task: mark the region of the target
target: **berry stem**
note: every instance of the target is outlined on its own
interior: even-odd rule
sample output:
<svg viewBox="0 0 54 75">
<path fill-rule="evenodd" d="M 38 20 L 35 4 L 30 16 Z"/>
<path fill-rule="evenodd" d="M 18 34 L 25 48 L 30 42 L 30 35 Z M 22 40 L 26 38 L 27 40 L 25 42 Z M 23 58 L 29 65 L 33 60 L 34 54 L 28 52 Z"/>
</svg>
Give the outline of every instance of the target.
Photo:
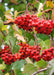
<svg viewBox="0 0 54 75">
<path fill-rule="evenodd" d="M 13 47 L 11 41 L 9 39 L 10 46 L 12 50 Z"/>
<path fill-rule="evenodd" d="M 26 9 L 25 13 L 29 13 L 28 9 L 28 5 L 30 8 L 33 15 L 33 12 L 30 6 L 32 6 L 34 10 L 35 13 L 35 9 L 34 4 L 28 3 L 26 7 Z"/>
<path fill-rule="evenodd" d="M 34 37 L 33 33 L 29 32 L 31 31 L 26 31 L 29 33 Z"/>
<path fill-rule="evenodd" d="M 38 46 L 38 41 L 37 36 L 34 30 L 35 29 L 33 29 L 35 41 L 35 46 L 37 44 Z"/>
</svg>

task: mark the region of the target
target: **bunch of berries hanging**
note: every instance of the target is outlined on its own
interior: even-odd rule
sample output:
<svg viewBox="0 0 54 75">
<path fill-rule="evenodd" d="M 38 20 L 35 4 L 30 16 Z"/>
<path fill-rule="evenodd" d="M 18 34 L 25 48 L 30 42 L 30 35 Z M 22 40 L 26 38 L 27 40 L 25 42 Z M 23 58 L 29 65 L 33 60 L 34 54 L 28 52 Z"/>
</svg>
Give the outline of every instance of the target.
<svg viewBox="0 0 54 75">
<path fill-rule="evenodd" d="M 9 65 L 14 62 L 16 61 L 15 55 L 13 54 L 12 53 L 10 48 L 8 47 L 10 46 L 6 46 L 5 44 L 4 49 L 1 49 L 0 54 L 0 56 L 4 62 L 8 65 Z"/>
<path fill-rule="evenodd" d="M 29 44 L 19 43 L 20 47 L 21 45 L 19 52 L 19 53 L 12 54 L 11 49 L 10 50 L 9 46 L 5 46 L 4 49 L 1 49 L 0 54 L 0 56 L 4 62 L 8 65 L 9 65 L 17 60 L 19 60 L 23 59 L 23 60 L 28 57 L 33 60 L 37 61 L 37 62 L 41 60 L 41 58 L 46 61 L 50 61 L 50 60 L 54 59 L 54 47 L 49 48 L 51 49 L 46 49 L 42 51 L 42 54 L 40 54 L 41 50 L 41 47 L 38 45 L 30 46 Z"/>
<path fill-rule="evenodd" d="M 15 21 L 15 24 L 17 24 L 19 28 L 22 28 L 27 31 L 32 31 L 33 27 L 35 27 L 35 29 L 37 32 L 38 33 L 45 34 L 49 35 L 53 30 L 54 26 L 54 21 L 50 20 L 43 20 L 45 19 L 40 20 L 40 18 L 39 18 L 35 15 L 26 14 L 25 16 L 23 15 L 17 17 Z"/>
<path fill-rule="evenodd" d="M 2 54 L 2 58 L 5 63 L 5 64 L 10 65 L 12 65 L 10 64 L 16 61 L 15 55 L 14 54 L 4 53 L 6 54 Z"/>
<path fill-rule="evenodd" d="M 27 44 L 23 44 L 21 43 L 19 44 L 21 47 L 18 54 L 17 53 L 15 54 L 16 58 L 20 60 L 23 59 L 27 58 L 28 57 L 31 59 L 33 59 L 37 61 L 39 61 L 41 59 L 40 50 L 41 52 L 41 47 L 39 46 L 34 45 L 36 46 L 30 46 Z"/>
<path fill-rule="evenodd" d="M 53 59 L 54 59 L 54 47 L 49 48 L 51 49 L 47 49 L 43 50 L 42 55 L 42 59 L 46 60 L 44 61 L 49 61 Z"/>
<path fill-rule="evenodd" d="M 1 48 L 0 53 L 0 57 L 2 57 L 2 53 L 3 54 L 7 53 L 12 54 L 11 49 L 10 50 L 9 46 L 5 45 L 4 48 Z"/>
<path fill-rule="evenodd" d="M 47 49 L 43 50 L 42 54 L 40 56 L 41 48 L 41 47 L 37 45 L 33 46 L 28 46 L 30 45 L 26 44 L 19 43 L 20 47 L 21 46 L 19 51 L 20 52 L 15 54 L 16 59 L 20 59 L 18 60 L 24 59 L 28 57 L 31 59 L 32 59 L 38 62 L 40 59 L 41 61 L 41 58 L 46 61 L 50 61 L 50 60 L 54 59 L 54 47 L 52 47 L 49 49 Z"/>
</svg>

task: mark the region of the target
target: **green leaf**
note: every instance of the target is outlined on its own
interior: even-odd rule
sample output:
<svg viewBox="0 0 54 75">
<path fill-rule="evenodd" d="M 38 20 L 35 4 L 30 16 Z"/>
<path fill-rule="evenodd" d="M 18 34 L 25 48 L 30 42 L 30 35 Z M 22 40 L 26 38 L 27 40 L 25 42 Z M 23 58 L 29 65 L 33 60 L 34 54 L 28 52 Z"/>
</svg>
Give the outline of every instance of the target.
<svg viewBox="0 0 54 75">
<path fill-rule="evenodd" d="M 0 31 L 0 50 L 1 48 L 3 37 L 2 33 Z"/>
<path fill-rule="evenodd" d="M 22 32 L 19 28 L 18 30 L 20 35 L 22 35 Z"/>
<path fill-rule="evenodd" d="M 48 75 L 47 69 L 45 72 L 44 70 L 44 75 Z"/>
<path fill-rule="evenodd" d="M 8 10 L 4 13 L 7 14 L 8 14 L 12 11 L 10 10 Z"/>
<path fill-rule="evenodd" d="M 49 49 L 50 47 L 50 43 L 51 45 L 50 39 L 46 40 L 45 39 L 45 43 L 48 47 Z"/>
<path fill-rule="evenodd" d="M 49 62 L 51 65 L 51 66 L 48 70 L 49 75 L 52 75 L 54 72 L 54 59 Z"/>
<path fill-rule="evenodd" d="M 26 32 L 26 36 L 28 39 L 29 42 L 32 38 L 34 41 L 34 38 L 30 33 Z M 25 30 L 21 29 L 22 31 L 23 36 L 25 37 Z"/>
<path fill-rule="evenodd" d="M 10 0 L 4 0 L 5 4 L 6 3 L 10 2 Z"/>
<path fill-rule="evenodd" d="M 24 68 L 24 65 L 25 61 L 23 60 L 19 61 L 15 61 L 17 62 L 13 63 L 13 67 L 15 70 L 15 68 L 20 70 L 23 66 Z"/>
<path fill-rule="evenodd" d="M 37 16 L 39 17 L 40 16 L 44 13 L 41 12 L 38 12 Z"/>
<path fill-rule="evenodd" d="M 15 49 L 15 53 L 19 53 L 18 52 L 20 48 L 20 46 L 19 45 L 15 45 L 13 48 L 13 52 Z"/>
<path fill-rule="evenodd" d="M 51 35 L 53 39 L 54 34 L 54 28 L 51 34 Z"/>
<path fill-rule="evenodd" d="M 3 4 L 0 4 L 0 11 L 4 12 L 5 10 L 5 8 Z"/>
<path fill-rule="evenodd" d="M 35 42 L 32 38 L 29 42 L 30 47 L 32 44 L 33 46 Z"/>
<path fill-rule="evenodd" d="M 5 43 L 9 45 L 10 46 L 11 46 L 10 43 L 12 44 L 12 50 L 14 46 L 15 46 L 16 42 L 17 39 L 15 37 L 7 35 L 5 38 Z"/>
<path fill-rule="evenodd" d="M 37 37 L 43 40 L 45 40 L 49 39 L 49 36 L 44 34 L 37 34 Z"/>
<path fill-rule="evenodd" d="M 3 75 L 2 71 L 0 69 L 0 74 Z"/>
<path fill-rule="evenodd" d="M 3 24 L 3 22 L 0 18 L 0 30 L 2 30 Z"/>
<path fill-rule="evenodd" d="M 47 62 L 42 59 L 38 62 L 37 61 L 37 65 L 40 67 L 38 68 L 45 68 L 48 64 L 48 62 Z"/>
<path fill-rule="evenodd" d="M 20 70 L 16 69 L 14 69 L 14 74 L 17 75 L 22 75 L 22 72 Z"/>
<path fill-rule="evenodd" d="M 40 73 L 37 74 L 39 75 L 44 75 L 44 72 L 40 72 Z"/>
<path fill-rule="evenodd" d="M 9 34 L 10 36 L 14 36 L 14 28 L 13 30 L 12 25 L 9 29 Z"/>
<path fill-rule="evenodd" d="M 42 40 L 40 44 L 42 49 L 42 50 L 50 48 L 50 40 L 49 39 L 44 41 Z"/>
<path fill-rule="evenodd" d="M 30 64 L 25 65 L 24 69 L 24 73 L 27 75 L 32 75 L 32 73 L 36 72 L 36 67 L 32 64 L 28 63 Z"/>
<path fill-rule="evenodd" d="M 40 0 L 41 3 L 44 3 L 46 1 L 44 0 Z"/>
<path fill-rule="evenodd" d="M 13 63 L 13 67 L 15 75 L 22 75 L 21 68 L 23 68 L 24 67 L 25 61 L 23 60 L 19 61 L 15 61 L 17 62 Z"/>
<path fill-rule="evenodd" d="M 6 65 L 5 72 L 7 72 L 11 70 L 12 68 L 12 64 L 10 65 Z"/>
<path fill-rule="evenodd" d="M 26 8 L 26 4 L 22 3 L 19 3 L 18 6 L 11 4 L 7 7 L 11 8 L 15 8 L 13 9 L 19 11 L 17 12 L 24 11 Z"/>
<path fill-rule="evenodd" d="M 3 62 L 1 65 L 0 63 L 0 70 L 2 70 L 6 68 L 6 66 Z"/>
</svg>

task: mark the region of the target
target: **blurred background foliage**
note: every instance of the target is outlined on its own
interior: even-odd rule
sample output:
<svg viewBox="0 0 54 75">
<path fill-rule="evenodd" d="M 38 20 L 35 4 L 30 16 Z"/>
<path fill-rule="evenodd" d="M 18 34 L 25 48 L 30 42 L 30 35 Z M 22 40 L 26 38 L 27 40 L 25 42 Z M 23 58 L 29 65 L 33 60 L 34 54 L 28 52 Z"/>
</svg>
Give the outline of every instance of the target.
<svg viewBox="0 0 54 75">
<path fill-rule="evenodd" d="M 4 18 L 4 15 L 5 11 L 10 10 L 11 10 L 13 14 L 16 9 L 18 12 L 21 11 L 25 11 L 26 9 L 26 5 L 29 3 L 33 3 L 36 11 L 37 11 L 40 3 L 38 2 L 37 4 L 36 0 L 0 0 L 0 17 Z M 44 0 L 38 0 L 42 3 L 44 3 L 46 1 Z M 46 5 L 45 3 L 44 10 L 46 9 Z"/>
</svg>

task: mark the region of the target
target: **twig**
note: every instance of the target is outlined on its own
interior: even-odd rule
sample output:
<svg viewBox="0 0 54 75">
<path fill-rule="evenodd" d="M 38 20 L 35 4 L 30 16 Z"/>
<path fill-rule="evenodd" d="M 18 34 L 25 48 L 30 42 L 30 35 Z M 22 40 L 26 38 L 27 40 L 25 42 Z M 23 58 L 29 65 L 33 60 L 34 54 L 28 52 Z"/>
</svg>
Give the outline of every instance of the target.
<svg viewBox="0 0 54 75">
<path fill-rule="evenodd" d="M 43 7 L 41 8 L 44 8 L 45 3 L 46 5 L 47 0 L 45 0 L 44 4 L 43 2 Z"/>
<path fill-rule="evenodd" d="M 32 75 L 35 75 L 39 73 L 47 70 L 49 68 L 45 68 L 43 69 L 42 69 L 38 71 L 33 73 Z"/>
<path fill-rule="evenodd" d="M 2 30 L 1 32 L 5 38 L 5 36 L 6 36 L 3 32 Z"/>
<path fill-rule="evenodd" d="M 34 10 L 35 13 L 35 9 L 34 4 L 29 3 L 26 5 L 26 9 L 25 13 L 29 13 L 28 8 L 28 6 L 32 6 Z M 33 14 L 32 8 L 31 11 Z"/>
<path fill-rule="evenodd" d="M 14 22 L 9 22 L 9 23 L 5 21 L 3 24 L 5 25 L 14 24 Z"/>
<path fill-rule="evenodd" d="M 44 14 L 45 13 L 50 13 L 48 12 L 52 11 L 53 8 L 49 9 L 48 9 L 42 12 L 43 13 L 43 17 L 45 20 L 46 18 Z M 49 19 L 49 14 L 48 17 Z"/>
<path fill-rule="evenodd" d="M 32 75 L 36 75 L 41 72 L 48 70 L 48 68 L 52 67 L 50 66 L 49 64 L 46 68 L 38 70 L 38 71 L 33 73 Z"/>
<path fill-rule="evenodd" d="M 34 14 L 32 10 L 31 6 L 29 6 L 32 13 L 33 14 Z"/>
<path fill-rule="evenodd" d="M 34 36 L 30 31 L 26 31 L 29 33 L 34 37 Z"/>
<path fill-rule="evenodd" d="M 40 3 L 39 0 L 36 0 L 37 3 Z"/>
<path fill-rule="evenodd" d="M 44 16 L 44 12 L 42 15 L 44 20 L 45 18 L 46 20 L 45 14 Z"/>
<path fill-rule="evenodd" d="M 11 75 L 15 75 L 13 70 L 11 70 Z"/>
<path fill-rule="evenodd" d="M 35 46 L 37 44 L 38 45 L 37 35 L 36 34 L 34 30 L 35 29 L 33 29 L 35 41 Z"/>
<path fill-rule="evenodd" d="M 46 0 L 43 5 L 42 7 L 42 11 L 44 11 L 44 5 L 45 5 L 47 0 Z M 46 18 L 44 14 L 44 12 L 42 16 L 43 16 L 43 19 L 47 19 Z"/>
<path fill-rule="evenodd" d="M 9 42 L 12 50 L 13 47 L 11 41 L 9 39 Z"/>
<path fill-rule="evenodd" d="M 47 13 L 51 11 L 52 11 L 53 8 L 49 9 L 46 10 L 42 12 L 44 13 Z"/>
</svg>

